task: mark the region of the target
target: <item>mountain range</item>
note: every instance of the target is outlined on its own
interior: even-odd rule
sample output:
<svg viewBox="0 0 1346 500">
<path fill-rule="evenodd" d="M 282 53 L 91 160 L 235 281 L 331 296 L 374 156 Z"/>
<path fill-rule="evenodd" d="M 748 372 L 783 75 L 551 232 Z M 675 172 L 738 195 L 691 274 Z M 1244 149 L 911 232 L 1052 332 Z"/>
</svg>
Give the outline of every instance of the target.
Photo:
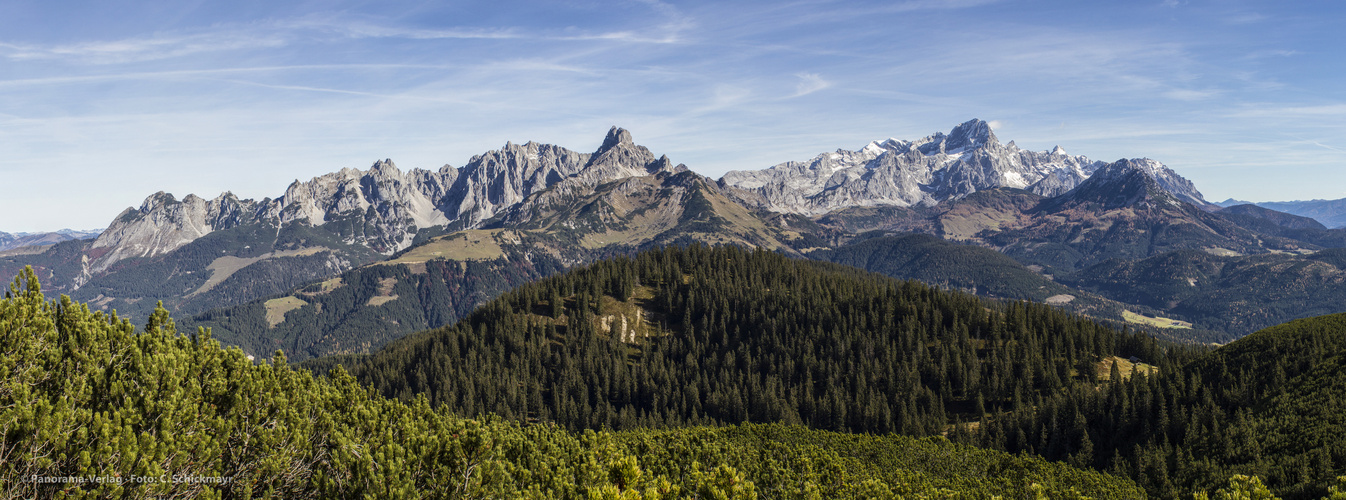
<svg viewBox="0 0 1346 500">
<path fill-rule="evenodd" d="M 1223 207 L 1232 207 L 1238 205 L 1254 205 L 1259 207 L 1314 219 L 1326 227 L 1335 228 L 1346 228 L 1346 199 L 1326 200 L 1319 199 L 1303 201 L 1260 202 L 1256 203 L 1238 200 L 1230 198 L 1217 204 Z"/>
<path fill-rule="evenodd" d="M 239 482 L 194 493 L 252 497 L 255 489 L 286 497 L 438 495 L 664 498 L 686 494 L 709 498 L 891 498 L 896 497 L 1155 498 L 1337 498 L 1346 493 L 1343 392 L 1346 388 L 1346 230 L 1254 204 L 1208 204 L 1193 184 L 1154 159 L 1106 161 L 1001 145 L 986 122 L 974 120 L 914 142 L 891 139 L 714 180 L 652 153 L 615 126 L 593 154 L 529 142 L 474 156 L 464 167 L 401 171 L 389 160 L 292 183 L 278 199 L 152 195 L 93 237 L 0 252 L 0 271 L 19 275 L 0 308 L 0 371 L 13 375 L 0 390 L 0 421 L 19 422 L 5 433 L 6 449 L 39 451 L 0 464 L 0 482 L 31 498 L 58 495 L 57 486 L 23 478 L 226 474 Z M 96 496 L 194 494 L 178 485 L 134 484 L 91 490 Z M 40 283 L 75 298 L 46 301 Z M 188 315 L 176 322 L 161 304 Z"/>
<path fill-rule="evenodd" d="M 61 241 L 91 239 L 97 237 L 103 229 L 87 230 L 73 230 L 68 228 L 52 232 L 32 233 L 22 232 L 13 234 L 0 232 L 0 252 L 27 247 L 38 247 L 36 248 L 25 248 L 22 252 L 34 253 L 39 252 L 49 246 Z"/>
<path fill-rule="evenodd" d="M 889 139 L 758 170 L 730 172 L 715 181 L 634 143 L 629 131 L 613 126 L 596 152 L 584 153 L 535 142 L 512 144 L 472 157 L 464 166 L 402 171 L 390 160 L 375 161 L 367 170 L 346 169 L 291 184 L 278 198 L 241 199 L 227 192 L 212 199 L 156 193 L 118 215 L 96 239 L 66 241 L 19 255 L 0 255 L 0 271 L 10 273 L 32 264 L 51 289 L 132 318 L 148 316 L 157 302 L 218 330 L 222 337 L 262 356 L 278 347 L 306 356 L 361 351 L 415 330 L 445 325 L 507 288 L 581 263 L 665 245 L 696 242 L 761 247 L 796 257 L 855 260 L 849 246 L 864 244 L 862 255 L 911 255 L 909 262 L 942 262 L 940 270 L 863 258 L 867 268 L 905 279 L 924 279 L 993 297 L 1041 301 L 1110 319 L 1172 317 L 1174 325 L 1199 319 L 1194 330 L 1166 332 L 1204 341 L 1229 339 L 1294 316 L 1294 307 L 1335 312 L 1334 306 L 1308 296 L 1282 300 L 1283 308 L 1271 315 L 1256 304 L 1290 280 L 1331 281 L 1341 269 L 1311 254 L 1346 244 L 1346 231 L 1328 229 L 1307 219 L 1265 209 L 1225 208 L 1206 202 L 1194 185 L 1155 159 L 1131 159 L 1103 162 L 1066 154 L 1062 147 L 1036 152 L 1001 143 L 985 121 L 973 120 L 915 141 Z M 1248 274 L 1214 277 L 1166 267 L 1155 271 L 1189 283 L 1240 282 L 1242 293 L 1222 298 L 1182 293 L 1161 296 L 1117 289 L 1117 262 L 1172 263 L 1166 254 L 1196 250 L 1218 260 L 1278 254 L 1287 266 L 1330 266 L 1316 275 L 1281 274 L 1261 283 Z M 333 310 L 341 310 L 341 324 L 382 325 L 360 333 L 330 321 Z M 944 242 L 900 237 L 910 233 L 924 233 Z M 952 251 L 964 258 L 929 258 Z M 457 266 L 431 264 L 443 258 Z"/>
<path fill-rule="evenodd" d="M 720 184 L 738 189 L 745 204 L 770 210 L 815 216 L 839 209 L 880 206 L 932 206 L 992 188 L 1022 189 L 1044 197 L 1059 196 L 1075 188 L 1108 164 L 1079 156 L 1069 156 L 1059 145 L 1048 153 L 1020 150 L 1013 141 L 1002 146 L 986 121 L 972 120 L 955 127 L 949 134 L 937 133 L 916 141 L 897 140 L 875 141 L 856 151 L 840 150 L 819 155 L 807 162 L 788 162 L 760 171 L 731 171 L 720 180 Z M 1158 162 L 1146 160 L 1115 167 L 1116 175 L 1138 169 L 1183 201 L 1201 206 L 1208 205 L 1191 183 Z"/>
</svg>

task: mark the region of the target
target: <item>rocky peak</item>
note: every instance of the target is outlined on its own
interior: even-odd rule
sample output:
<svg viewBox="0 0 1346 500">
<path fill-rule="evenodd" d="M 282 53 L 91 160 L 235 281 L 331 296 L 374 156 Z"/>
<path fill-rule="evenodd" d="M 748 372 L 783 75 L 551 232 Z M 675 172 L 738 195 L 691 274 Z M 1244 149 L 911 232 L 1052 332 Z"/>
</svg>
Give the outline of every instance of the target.
<svg viewBox="0 0 1346 500">
<path fill-rule="evenodd" d="M 875 141 L 856 151 L 840 150 L 819 155 L 809 162 L 786 162 L 761 171 L 729 172 L 720 181 L 723 186 L 735 188 L 741 201 L 773 211 L 814 215 L 845 207 L 931 205 L 950 199 L 958 199 L 979 190 L 1003 187 L 1026 189 L 1044 196 L 1056 196 L 1074 187 L 1102 164 L 1085 158 L 1021 150 L 1014 146 L 1002 146 L 986 121 L 973 119 L 956 126 L 948 134 L 936 133 L 913 142 L 895 140 Z"/>
<path fill-rule="evenodd" d="M 620 145 L 633 145 L 631 134 L 625 129 L 613 125 L 608 132 L 603 142 L 598 151 L 600 153 Z"/>
<path fill-rule="evenodd" d="M 591 155 L 582 171 L 576 175 L 577 180 L 586 184 L 595 184 L 631 177 L 649 175 L 664 171 L 672 171 L 673 165 L 666 158 L 661 162 L 646 147 L 634 144 L 630 132 L 614 125 L 609 131 L 601 147 Z"/>
<path fill-rule="evenodd" d="M 93 273 L 120 259 L 164 254 L 215 230 L 264 221 L 278 225 L 299 222 L 318 227 L 340 219 L 342 227 L 363 228 L 354 232 L 338 228 L 346 243 L 363 245 L 386 255 L 410 246 L 418 229 L 450 224 L 465 228 L 476 227 L 505 210 L 518 206 L 527 196 L 564 183 L 592 187 L 605 182 L 663 172 L 686 171 L 666 157 L 656 157 L 646 148 L 635 144 L 628 130 L 613 126 L 608 132 L 601 147 L 594 154 L 582 154 L 549 144 L 507 142 L 503 148 L 478 155 L 460 169 L 445 165 L 436 171 L 414 169 L 403 173 L 389 158 L 375 161 L 366 171 L 349 167 L 304 181 L 294 180 L 280 197 L 261 201 L 241 200 L 227 192 L 209 201 L 191 194 L 181 201 L 162 191 L 149 196 L 138 209 L 127 208 L 93 245 L 112 248 L 100 258 Z"/>
<path fill-rule="evenodd" d="M 224 229 L 253 221 L 258 215 L 251 201 L 243 202 L 224 194 L 210 202 L 190 193 L 179 202 L 170 194 L 161 191 L 147 197 L 139 209 L 129 208 L 122 212 L 92 244 L 92 248 L 112 248 L 90 264 L 90 272 L 100 272 L 119 260 L 135 257 L 149 257 L 169 252 L 216 230 Z"/>
<path fill-rule="evenodd" d="M 159 207 L 177 204 L 178 202 L 172 194 L 163 191 L 159 191 L 145 198 L 139 210 L 142 212 L 149 212 Z"/>
<path fill-rule="evenodd" d="M 1160 162 L 1146 158 L 1134 159 L 1122 159 L 1104 166 L 1074 189 L 1061 196 L 1061 202 L 1090 202 L 1102 204 L 1106 209 L 1128 207 L 1144 202 L 1180 201 L 1208 210 L 1215 205 L 1206 202 L 1190 181 L 1180 176 Z"/>
<path fill-rule="evenodd" d="M 961 149 L 967 149 L 990 144 L 999 144 L 988 122 L 978 119 L 973 119 L 956 126 L 945 139 L 944 150 L 949 151 Z"/>
<path fill-rule="evenodd" d="M 1160 162 L 1147 158 L 1123 160 L 1113 164 L 1118 169 L 1130 169 L 1141 173 L 1152 180 L 1165 192 L 1182 201 L 1207 210 L 1214 209 L 1214 205 L 1207 202 L 1191 181 L 1181 176 Z"/>
<path fill-rule="evenodd" d="M 375 162 L 371 167 L 370 171 L 386 175 L 400 176 L 401 172 L 396 166 L 391 159 L 383 159 Z"/>
<path fill-rule="evenodd" d="M 599 149 L 592 154 L 589 161 L 589 166 L 615 162 L 644 165 L 654 161 L 655 157 L 645 147 L 634 144 L 631 135 L 627 130 L 613 126 L 608 133 Z"/>
</svg>

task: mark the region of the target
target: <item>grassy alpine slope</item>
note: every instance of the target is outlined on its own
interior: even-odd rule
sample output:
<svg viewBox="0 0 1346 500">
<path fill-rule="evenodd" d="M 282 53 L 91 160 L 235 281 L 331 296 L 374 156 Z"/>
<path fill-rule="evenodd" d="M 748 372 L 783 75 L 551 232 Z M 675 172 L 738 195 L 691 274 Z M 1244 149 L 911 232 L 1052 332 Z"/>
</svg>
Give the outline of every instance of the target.
<svg viewBox="0 0 1346 500">
<path fill-rule="evenodd" d="M 464 419 L 419 397 L 406 403 L 376 395 L 339 370 L 324 378 L 290 368 L 281 354 L 270 364 L 251 364 L 238 349 L 222 349 L 204 330 L 190 336 L 180 334 L 164 309 L 154 312 L 142 333 L 126 321 L 67 299 L 47 301 L 31 271 L 23 272 L 0 303 L 0 490 L 6 498 L 160 498 L 168 496 L 212 498 L 575 498 L 608 499 L 663 498 L 1029 498 L 1138 498 L 1144 494 L 1128 481 L 1059 464 L 932 439 L 841 434 L 783 425 L 752 425 L 651 430 L 571 432 L 548 424 L 531 425 L 494 418 Z"/>
</svg>

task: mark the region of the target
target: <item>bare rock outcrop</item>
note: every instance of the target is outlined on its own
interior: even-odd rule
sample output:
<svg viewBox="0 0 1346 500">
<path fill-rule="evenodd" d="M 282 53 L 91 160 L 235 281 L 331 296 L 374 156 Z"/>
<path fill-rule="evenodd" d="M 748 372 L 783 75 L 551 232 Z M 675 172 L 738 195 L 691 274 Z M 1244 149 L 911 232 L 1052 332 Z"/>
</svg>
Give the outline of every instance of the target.
<svg viewBox="0 0 1346 500">
<path fill-rule="evenodd" d="M 678 170 L 666 157 L 656 158 L 647 148 L 634 144 L 628 131 L 613 126 L 599 150 L 591 154 L 578 153 L 558 146 L 529 142 L 525 144 L 507 143 L 503 148 L 473 157 L 466 165 L 458 169 L 447 165 L 435 171 L 416 169 L 404 172 L 388 159 L 377 161 L 367 170 L 347 168 L 304 181 L 295 180 L 278 199 L 241 200 L 229 192 L 209 201 L 190 194 L 180 201 L 162 191 L 148 197 L 140 207 L 124 210 L 92 245 L 96 249 L 106 249 L 86 266 L 89 274 L 97 274 L 122 259 L 162 255 L 217 230 L 255 223 L 325 225 L 339 221 L 340 228 L 334 229 L 347 244 L 362 245 L 382 254 L 391 254 L 412 245 L 417 230 L 434 226 L 475 227 L 524 201 L 529 196 L 562 183 L 586 187 L 631 177 Z"/>
<path fill-rule="evenodd" d="M 841 208 L 859 206 L 898 206 L 933 205 L 945 200 L 961 198 L 979 190 L 1001 187 L 1026 189 L 1045 196 L 1057 196 L 1075 187 L 1104 164 L 1084 157 L 1067 155 L 1060 147 L 1051 152 L 1022 151 L 1013 142 L 1001 145 L 986 121 L 972 120 L 955 127 L 949 134 L 937 133 L 916 141 L 897 140 L 875 141 L 856 151 L 841 150 L 823 154 L 805 162 L 787 162 L 761 171 L 735 171 L 727 173 L 720 181 L 721 185 L 735 189 L 741 201 L 777 212 L 817 215 Z"/>
</svg>

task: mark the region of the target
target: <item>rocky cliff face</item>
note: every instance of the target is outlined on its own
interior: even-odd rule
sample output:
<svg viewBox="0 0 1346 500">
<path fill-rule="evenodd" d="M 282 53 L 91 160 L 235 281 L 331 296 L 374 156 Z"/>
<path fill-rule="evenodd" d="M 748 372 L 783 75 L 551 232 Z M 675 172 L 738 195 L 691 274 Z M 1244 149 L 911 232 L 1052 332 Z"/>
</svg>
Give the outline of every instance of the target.
<svg viewBox="0 0 1346 500">
<path fill-rule="evenodd" d="M 362 245 L 387 255 L 410 246 L 418 229 L 436 226 L 474 228 L 533 194 L 564 182 L 576 186 L 590 186 L 619 179 L 675 170 L 668 158 L 655 158 L 649 150 L 632 142 L 630 132 L 613 126 L 599 150 L 592 154 L 582 154 L 557 146 L 529 142 L 523 145 L 508 143 L 502 149 L 478 155 L 461 168 L 446 166 L 436 171 L 417 169 L 403 172 L 389 160 L 376 161 L 368 170 L 344 169 L 303 182 L 295 180 L 278 199 L 242 200 L 228 192 L 208 201 L 191 194 L 180 201 L 163 191 L 150 196 L 139 208 L 126 209 L 93 244 L 94 249 L 106 249 L 86 266 L 89 274 L 101 273 L 114 263 L 132 257 L 149 257 L 170 252 L 214 231 L 254 223 L 267 223 L 279 226 L 296 222 L 314 226 L 328 226 L 348 244 Z"/>
<path fill-rule="evenodd" d="M 129 258 L 154 256 L 172 251 L 211 232 L 257 221 L 263 214 L 259 212 L 260 204 L 251 200 L 241 200 L 227 192 L 209 201 L 190 194 L 180 201 L 161 191 L 146 198 L 139 209 L 129 208 L 122 212 L 92 244 L 93 249 L 108 248 L 86 267 L 86 273 L 99 273 L 117 261 Z"/>
<path fill-rule="evenodd" d="M 464 228 L 476 227 L 505 208 L 518 203 L 526 196 L 544 189 L 580 172 L 587 162 L 590 155 L 578 153 L 558 146 L 529 142 L 521 145 L 508 143 L 504 148 L 473 157 L 459 172 L 458 178 L 437 205 L 441 212 Z"/>
<path fill-rule="evenodd" d="M 440 225 L 452 230 L 478 228 L 488 223 L 520 225 L 566 208 L 581 198 L 591 197 L 599 185 L 665 173 L 674 175 L 687 169 L 634 143 L 629 132 L 613 126 L 598 150 L 588 155 L 552 145 L 507 143 L 503 148 L 473 157 L 464 167 L 401 171 L 389 159 L 376 162 L 367 170 L 345 169 L 302 182 L 295 180 L 278 199 L 242 200 L 227 192 L 209 201 L 190 194 L 180 201 L 163 192 L 152 195 L 137 209 L 126 209 L 94 243 L 83 272 L 86 280 L 125 258 L 161 256 L 212 232 L 252 224 L 264 224 L 282 228 L 297 223 L 321 229 L 338 241 L 388 255 L 409 247 L 419 230 Z M 827 153 L 805 162 L 790 162 L 759 171 L 727 173 L 718 183 L 718 191 L 745 206 L 789 214 L 817 215 L 843 208 L 932 206 L 947 200 L 960 200 L 975 192 L 1002 187 L 1024 189 L 1045 197 L 1080 198 L 1089 193 L 1103 203 L 1133 203 L 1132 197 L 1168 193 L 1173 199 L 1208 207 L 1191 183 L 1154 160 L 1126 160 L 1110 165 L 1065 153 L 1060 147 L 1048 152 L 1024 151 L 1012 143 L 1002 145 L 986 122 L 973 119 L 950 130 L 915 141 L 895 140 L 875 141 L 858 150 Z M 620 212 L 627 201 L 603 200 Z M 647 187 L 638 183 L 618 189 L 640 191 Z"/>
<path fill-rule="evenodd" d="M 937 133 L 916 141 L 895 140 L 875 141 L 856 151 L 841 150 L 820 155 L 806 162 L 789 162 L 759 171 L 736 171 L 727 173 L 721 180 L 721 185 L 737 189 L 743 202 L 777 212 L 817 215 L 841 208 L 860 206 L 930 206 L 949 199 L 958 199 L 979 190 L 1001 187 L 1026 189 L 1044 196 L 1056 196 L 1073 188 L 1104 164 L 1081 156 L 1069 156 L 1059 147 L 1049 153 L 1020 150 L 1014 143 L 1001 144 L 985 121 L 972 120 L 955 127 L 949 134 Z"/>
</svg>

